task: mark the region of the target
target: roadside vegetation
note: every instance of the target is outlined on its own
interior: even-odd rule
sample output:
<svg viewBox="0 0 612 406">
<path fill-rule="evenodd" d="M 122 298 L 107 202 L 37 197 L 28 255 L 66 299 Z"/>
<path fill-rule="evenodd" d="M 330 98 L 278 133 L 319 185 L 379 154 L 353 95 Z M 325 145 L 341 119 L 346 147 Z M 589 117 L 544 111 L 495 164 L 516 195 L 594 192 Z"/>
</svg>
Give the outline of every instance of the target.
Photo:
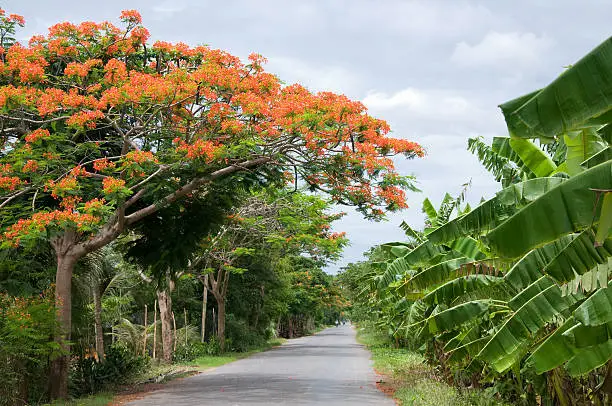
<svg viewBox="0 0 612 406">
<path fill-rule="evenodd" d="M 106 393 L 90 401 L 103 403 L 107 392 L 146 381 L 157 382 L 187 373 L 189 369 L 217 366 L 262 349 L 278 338 L 299 337 L 340 318 L 345 302 L 333 277 L 322 272 L 326 265 L 338 258 L 348 242 L 343 233 L 331 231 L 335 222 L 344 215 L 334 204 L 352 206 L 368 219 L 382 218 L 385 212 L 406 208 L 405 191 L 414 190 L 412 177 L 397 174 L 391 156 L 423 157 L 423 149 L 414 142 L 388 137 L 390 127 L 382 120 L 368 115 L 363 104 L 330 92 L 314 93 L 299 85 L 287 85 L 264 69 L 265 58 L 253 53 L 245 62 L 223 50 L 150 40 L 137 10 L 122 11 L 119 26 L 108 22 L 58 23 L 26 43 L 18 43 L 25 18 L 0 9 L 0 347 L 0 405 L 42 404 L 57 399 L 85 399 L 91 394 Z"/>
<path fill-rule="evenodd" d="M 468 139 L 468 148 L 500 183 L 500 191 L 474 208 L 464 202 L 470 183 L 457 195 L 446 194 L 438 207 L 428 199 L 423 200 L 424 228 L 401 223 L 406 239 L 373 247 L 362 262 L 350 264 L 338 278 L 352 305 L 351 319 L 373 326 L 399 350 L 373 348 L 375 362 L 384 370 L 393 370 L 392 376 L 398 376 L 396 363 L 409 369 L 420 356 L 442 381 L 457 389 L 463 397 L 467 388 L 481 388 L 482 401 L 499 401 L 519 405 L 547 404 L 562 405 L 603 405 L 612 402 L 612 290 L 609 285 L 612 278 L 612 125 L 609 120 L 612 85 L 609 79 L 612 68 L 612 39 L 607 40 L 565 71 L 548 86 L 500 105 L 509 130 L 509 137 L 495 137 L 490 143 L 480 138 Z M 395 392 L 399 397 L 420 398 L 419 384 Z M 434 392 L 451 399 L 452 389 L 439 391 L 427 383 L 423 389 L 432 393 L 424 398 L 435 400 Z"/>
</svg>

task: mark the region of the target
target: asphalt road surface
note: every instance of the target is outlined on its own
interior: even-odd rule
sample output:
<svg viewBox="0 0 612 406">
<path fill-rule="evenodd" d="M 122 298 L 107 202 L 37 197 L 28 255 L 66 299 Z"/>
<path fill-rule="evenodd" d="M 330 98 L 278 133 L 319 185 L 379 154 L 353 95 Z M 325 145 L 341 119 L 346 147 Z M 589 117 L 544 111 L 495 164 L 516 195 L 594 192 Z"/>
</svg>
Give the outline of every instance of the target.
<svg viewBox="0 0 612 406">
<path fill-rule="evenodd" d="M 379 405 L 382 406 L 396 404 L 376 388 L 377 377 L 370 364 L 369 353 L 355 341 L 355 330 L 347 325 L 327 329 L 313 336 L 290 340 L 281 346 L 217 368 L 208 372 L 184 379 L 127 405 L 136 406 L 153 405 L 168 406 L 199 405 Z"/>
</svg>

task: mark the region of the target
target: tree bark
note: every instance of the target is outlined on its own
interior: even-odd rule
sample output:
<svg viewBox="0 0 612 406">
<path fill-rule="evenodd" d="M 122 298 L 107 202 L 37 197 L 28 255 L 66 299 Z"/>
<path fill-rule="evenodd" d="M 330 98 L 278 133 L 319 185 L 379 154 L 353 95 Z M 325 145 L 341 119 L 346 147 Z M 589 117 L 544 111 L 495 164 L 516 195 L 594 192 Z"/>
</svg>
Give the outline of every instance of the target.
<svg viewBox="0 0 612 406">
<path fill-rule="evenodd" d="M 217 299 L 218 309 L 218 335 L 220 348 L 221 352 L 225 352 L 225 298 L 220 297 Z"/>
<path fill-rule="evenodd" d="M 97 354 L 100 361 L 104 361 L 105 356 L 104 353 L 104 339 L 102 322 L 101 317 L 102 308 L 101 307 L 101 295 L 100 291 L 99 286 L 94 286 L 93 294 L 94 304 L 95 335 L 96 349 Z"/>
<path fill-rule="evenodd" d="M 225 299 L 229 282 L 229 277 L 230 273 L 221 269 L 218 270 L 216 278 L 213 274 L 209 274 L 208 283 L 209 290 L 212 292 L 218 307 L 217 322 L 217 336 L 219 340 L 221 353 L 225 351 Z"/>
<path fill-rule="evenodd" d="M 145 304 L 144 307 L 144 328 L 143 347 L 143 351 L 142 355 L 143 357 L 146 355 L 147 351 L 147 334 L 148 322 L 147 317 L 148 319 L 148 313 L 147 304 Z"/>
<path fill-rule="evenodd" d="M 163 356 L 164 361 L 170 363 L 172 362 L 173 354 L 172 315 L 172 304 L 169 289 L 165 288 L 165 289 L 157 291 L 161 323 L 161 329 Z"/>
<path fill-rule="evenodd" d="M 71 285 L 73 270 L 78 258 L 65 247 L 65 241 L 61 241 L 56 248 L 57 258 L 56 285 L 55 294 L 57 313 L 60 329 L 59 334 L 55 336 L 55 341 L 59 343 L 64 354 L 58 357 L 52 361 L 50 373 L 50 388 L 49 392 L 52 399 L 66 399 L 68 396 L 68 377 L 70 354 L 70 349 L 69 342 L 71 335 Z M 66 240 L 65 236 L 62 240 Z"/>
<path fill-rule="evenodd" d="M 208 288 L 207 286 L 208 282 L 208 275 L 204 275 L 203 280 L 203 302 L 202 306 L 201 325 L 201 342 L 204 343 L 205 341 L 206 315 L 207 308 Z"/>
</svg>

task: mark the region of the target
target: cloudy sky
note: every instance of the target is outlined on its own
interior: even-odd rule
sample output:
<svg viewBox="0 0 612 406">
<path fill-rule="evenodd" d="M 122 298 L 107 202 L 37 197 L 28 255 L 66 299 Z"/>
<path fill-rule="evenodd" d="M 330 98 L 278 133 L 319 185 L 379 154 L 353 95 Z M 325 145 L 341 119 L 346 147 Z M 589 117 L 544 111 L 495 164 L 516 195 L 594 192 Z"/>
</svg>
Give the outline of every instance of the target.
<svg viewBox="0 0 612 406">
<path fill-rule="evenodd" d="M 610 35 L 609 18 L 612 13 L 612 1 L 606 0 L 377 0 L 259 0 L 129 1 L 7 0 L 2 5 L 7 11 L 24 15 L 28 23 L 20 33 L 22 41 L 37 33 L 45 33 L 49 26 L 59 21 L 116 20 L 122 9 L 138 9 L 154 39 L 209 45 L 245 58 L 251 52 L 261 53 L 269 59 L 268 69 L 287 83 L 299 82 L 312 90 L 332 90 L 363 101 L 373 115 L 386 119 L 392 126 L 394 136 L 418 141 L 429 151 L 425 159 L 396 162 L 401 173 L 416 175 L 423 192 L 409 195 L 410 209 L 390 217 L 388 222 L 372 223 L 351 212 L 336 228 L 347 232 L 352 244 L 346 251 L 343 261 L 330 267 L 332 273 L 344 264 L 361 259 L 362 252 L 378 243 L 403 239 L 398 225 L 403 219 L 418 228 L 422 226 L 421 202 L 425 196 L 438 203 L 445 192 L 456 193 L 471 179 L 468 201 L 474 202 L 494 194 L 498 186 L 466 150 L 466 138 L 479 135 L 486 138 L 506 134 L 503 118 L 496 105 L 546 85 L 562 71 Z"/>
</svg>

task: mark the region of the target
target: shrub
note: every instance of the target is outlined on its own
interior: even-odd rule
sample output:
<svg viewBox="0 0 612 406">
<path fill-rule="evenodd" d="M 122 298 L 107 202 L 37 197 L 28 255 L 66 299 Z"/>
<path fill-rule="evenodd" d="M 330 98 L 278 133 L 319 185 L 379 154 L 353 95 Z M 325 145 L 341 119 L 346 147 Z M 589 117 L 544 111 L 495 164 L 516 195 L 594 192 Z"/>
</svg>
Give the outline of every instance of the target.
<svg viewBox="0 0 612 406">
<path fill-rule="evenodd" d="M 74 364 L 71 373 L 71 394 L 74 396 L 95 393 L 105 388 L 127 383 L 131 378 L 145 370 L 150 360 L 146 357 L 136 356 L 124 346 L 119 344 L 115 344 L 108 349 L 103 362 L 98 362 L 91 358 L 79 358 Z"/>
<path fill-rule="evenodd" d="M 227 318 L 226 325 L 226 335 L 227 333 L 226 348 L 227 348 L 233 351 L 242 352 L 246 352 L 253 348 L 259 347 L 265 344 L 266 340 L 264 336 L 258 332 L 251 329 L 244 320 L 237 319 L 230 314 Z"/>
<path fill-rule="evenodd" d="M 191 343 L 186 346 L 184 344 L 177 347 L 176 351 L 174 353 L 174 360 L 177 362 L 189 362 L 194 360 L 200 357 L 208 355 L 208 347 L 207 343 L 195 342 L 197 343 Z"/>
<path fill-rule="evenodd" d="M 53 292 L 49 290 L 36 297 L 13 297 L 0 293 L 0 405 L 10 405 L 20 403 L 27 403 L 28 398 L 39 398 L 44 396 L 47 371 L 46 360 L 61 355 L 61 346 L 53 340 L 58 327 L 56 317 Z"/>
</svg>

